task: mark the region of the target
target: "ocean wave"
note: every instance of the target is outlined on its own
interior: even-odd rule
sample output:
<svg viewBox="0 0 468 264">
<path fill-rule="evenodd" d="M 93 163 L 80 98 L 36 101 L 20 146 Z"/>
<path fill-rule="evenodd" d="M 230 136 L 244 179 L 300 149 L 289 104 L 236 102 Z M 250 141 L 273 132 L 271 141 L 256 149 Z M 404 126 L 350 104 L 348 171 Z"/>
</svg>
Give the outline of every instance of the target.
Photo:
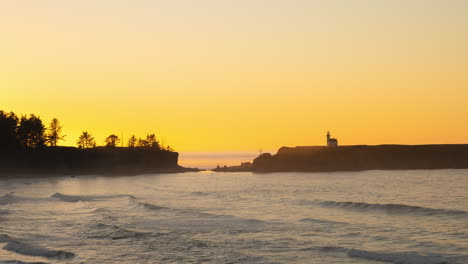
<svg viewBox="0 0 468 264">
<path fill-rule="evenodd" d="M 344 253 L 353 258 L 358 258 L 377 261 L 399 264 L 444 264 L 457 263 L 454 258 L 445 257 L 439 254 L 422 254 L 413 251 L 409 252 L 377 252 L 354 249 L 350 249 L 345 247 L 335 246 L 317 246 L 313 247 L 310 247 L 299 249 L 301 251 L 310 251 L 331 252 Z"/>
<path fill-rule="evenodd" d="M 206 196 L 210 194 L 208 193 L 198 191 L 196 192 L 192 192 L 191 194 L 195 196 Z"/>
<path fill-rule="evenodd" d="M 14 240 L 10 240 L 3 248 L 3 249 L 25 255 L 45 257 L 48 258 L 56 258 L 67 259 L 72 258 L 76 255 L 70 252 L 59 250 L 53 250 L 41 247 L 28 244 Z"/>
<path fill-rule="evenodd" d="M 147 209 L 154 210 L 158 210 L 169 209 L 171 208 L 156 205 L 147 203 L 137 203 L 137 204 L 142 206 Z"/>
<path fill-rule="evenodd" d="M 226 217 L 225 215 L 221 215 L 203 212 L 191 209 L 181 209 L 162 206 L 161 206 L 154 204 L 142 202 L 134 202 L 139 206 L 141 206 L 146 209 L 154 211 L 165 211 L 173 213 L 178 215 L 190 217 L 195 217 L 200 218 L 204 217 L 209 218 L 221 218 Z"/>
<path fill-rule="evenodd" d="M 0 205 L 2 205 L 11 204 L 16 202 L 20 200 L 20 198 L 16 196 L 15 196 L 13 192 L 6 194 L 2 196 L 0 196 Z"/>
<path fill-rule="evenodd" d="M 56 198 L 66 202 L 70 202 L 87 201 L 91 201 L 103 199 L 115 198 L 124 197 L 128 197 L 134 199 L 135 199 L 135 197 L 131 195 L 126 194 L 120 195 L 111 195 L 91 196 L 85 196 L 71 195 L 67 195 L 60 193 L 56 193 L 50 196 L 53 198 Z"/>
<path fill-rule="evenodd" d="M 83 196 L 65 195 L 60 193 L 56 193 L 50 196 L 53 198 L 55 198 L 59 199 L 63 201 L 70 202 L 87 201 L 93 200 L 93 198 L 84 196 Z"/>
<path fill-rule="evenodd" d="M 95 208 L 91 210 L 91 212 L 98 213 L 106 213 L 111 212 L 111 210 L 106 208 Z"/>
<path fill-rule="evenodd" d="M 50 199 L 51 198 L 39 197 L 30 197 L 18 196 L 13 193 L 15 192 L 11 192 L 2 196 L 0 196 L 0 205 L 15 204 L 15 203 L 26 202 L 32 202 L 45 201 L 49 201 Z M 0 213 L 1 215 L 1 211 Z"/>
<path fill-rule="evenodd" d="M 238 218 L 244 221 L 248 224 L 264 224 L 268 222 L 262 221 L 264 220 L 252 219 L 248 219 Z M 230 216 L 233 217 L 235 216 Z M 237 218 L 236 216 L 235 218 Z"/>
<path fill-rule="evenodd" d="M 310 218 L 304 218 L 299 220 L 301 222 L 317 223 L 319 224 L 336 225 L 347 225 L 350 223 L 334 221 L 318 219 Z"/>
<path fill-rule="evenodd" d="M 386 262 L 400 264 L 445 264 L 454 263 L 447 259 L 442 258 L 442 256 L 435 254 L 431 254 L 423 255 L 416 252 L 390 252 L 392 253 L 374 252 L 354 249 L 350 249 L 347 253 L 349 257 Z"/>
<path fill-rule="evenodd" d="M 377 211 L 394 214 L 409 214 L 432 215 L 442 215 L 457 216 L 468 217 L 468 212 L 459 210 L 443 209 L 435 209 L 426 207 L 406 205 L 402 204 L 372 204 L 361 202 L 348 202 L 326 201 L 317 201 L 316 205 L 324 207 L 344 209 Z"/>
<path fill-rule="evenodd" d="M 1 216 L 4 216 L 11 213 L 10 212 L 9 210 L 1 210 L 0 208 L 0 221 L 4 220 L 5 219 Z"/>
<path fill-rule="evenodd" d="M 193 210 L 187 209 L 180 209 L 162 206 L 150 203 L 133 201 L 134 203 L 135 204 L 149 210 L 156 211 L 166 211 L 181 215 L 187 215 L 206 216 L 210 215 L 212 214 L 206 213 L 204 213 Z"/>
<path fill-rule="evenodd" d="M 165 211 L 173 213 L 177 215 L 182 216 L 196 218 L 200 219 L 201 218 L 206 218 L 210 220 L 227 221 L 236 221 L 240 224 L 257 225 L 268 224 L 272 224 L 263 220 L 248 218 L 243 218 L 231 215 L 220 214 L 216 214 L 198 211 L 193 209 L 180 209 L 168 207 L 161 206 L 153 204 L 141 202 L 133 202 L 136 204 L 150 210 L 161 211 Z"/>
<path fill-rule="evenodd" d="M 310 247 L 298 249 L 301 251 L 313 251 L 330 252 L 348 252 L 349 250 L 348 248 L 336 246 L 319 246 L 315 247 Z"/>
<path fill-rule="evenodd" d="M 95 234 L 87 237 L 90 238 L 109 238 L 113 240 L 125 239 L 132 238 L 143 237 L 141 236 L 149 235 L 150 233 L 134 231 L 126 229 L 123 228 L 115 225 L 109 225 L 100 223 L 96 225 L 96 228 L 100 230 Z"/>
<path fill-rule="evenodd" d="M 76 255 L 70 252 L 59 250 L 53 250 L 37 246 L 36 246 L 21 242 L 13 238 L 6 234 L 0 234 L 0 243 L 7 243 L 3 248 L 3 249 L 21 254 L 26 255 L 53 258 L 67 259 L 72 258 Z"/>
<path fill-rule="evenodd" d="M 12 240 L 11 237 L 7 236 L 9 235 L 4 234 L 0 234 L 0 243 L 6 243 Z"/>
</svg>

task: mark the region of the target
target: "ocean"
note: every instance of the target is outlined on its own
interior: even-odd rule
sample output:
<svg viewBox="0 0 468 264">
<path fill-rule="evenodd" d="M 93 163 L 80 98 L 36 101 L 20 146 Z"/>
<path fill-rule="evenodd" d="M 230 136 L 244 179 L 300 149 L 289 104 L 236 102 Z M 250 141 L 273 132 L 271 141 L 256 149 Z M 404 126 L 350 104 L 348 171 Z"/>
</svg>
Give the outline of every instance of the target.
<svg viewBox="0 0 468 264">
<path fill-rule="evenodd" d="M 74 177 L 15 179 L 0 179 L 0 263 L 274 263 L 376 263 L 424 264 L 447 263 L 468 263 L 468 170 L 416 170 L 412 171 L 379 171 L 316 173 L 270 173 L 266 174 L 202 172 L 113 177 L 78 175 Z"/>
<path fill-rule="evenodd" d="M 261 153 L 254 151 L 232 151 L 228 152 L 222 151 L 210 151 L 202 152 L 193 151 L 189 152 L 179 152 L 179 165 L 186 167 L 203 169 L 208 170 L 216 168 L 218 166 L 237 166 L 244 162 L 252 162 L 254 158 L 258 157 Z M 273 154 L 277 152 L 271 152 Z"/>
</svg>

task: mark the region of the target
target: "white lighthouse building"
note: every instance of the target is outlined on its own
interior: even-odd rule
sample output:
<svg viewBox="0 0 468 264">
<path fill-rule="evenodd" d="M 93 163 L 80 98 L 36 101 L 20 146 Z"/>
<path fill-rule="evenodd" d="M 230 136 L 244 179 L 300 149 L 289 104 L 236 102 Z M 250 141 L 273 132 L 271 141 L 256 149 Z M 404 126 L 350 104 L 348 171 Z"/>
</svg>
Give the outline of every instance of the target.
<svg viewBox="0 0 468 264">
<path fill-rule="evenodd" d="M 331 138 L 330 133 L 331 132 L 327 132 L 327 147 L 337 147 L 338 145 L 338 140 L 335 138 Z"/>
</svg>

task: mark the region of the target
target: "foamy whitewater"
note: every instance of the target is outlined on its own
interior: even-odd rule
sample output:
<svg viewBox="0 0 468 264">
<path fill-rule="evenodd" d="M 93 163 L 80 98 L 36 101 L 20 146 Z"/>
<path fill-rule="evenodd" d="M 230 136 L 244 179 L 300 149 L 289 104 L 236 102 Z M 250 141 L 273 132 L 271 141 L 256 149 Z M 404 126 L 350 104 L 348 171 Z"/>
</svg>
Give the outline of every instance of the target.
<svg viewBox="0 0 468 264">
<path fill-rule="evenodd" d="M 0 179 L 0 263 L 332 263 L 388 263 L 411 264 L 468 263 L 468 170 L 438 170 L 434 171 L 378 171 L 323 173 L 274 173 L 270 174 L 201 172 L 195 173 L 148 175 L 121 177 L 84 176 L 34 179 Z"/>
</svg>

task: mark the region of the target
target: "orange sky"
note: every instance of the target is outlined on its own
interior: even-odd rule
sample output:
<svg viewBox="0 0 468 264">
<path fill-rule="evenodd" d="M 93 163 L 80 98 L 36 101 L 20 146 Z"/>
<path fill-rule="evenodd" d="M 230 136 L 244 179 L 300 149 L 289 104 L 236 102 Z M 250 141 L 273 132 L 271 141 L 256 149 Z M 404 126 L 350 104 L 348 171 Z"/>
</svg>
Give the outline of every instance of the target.
<svg viewBox="0 0 468 264">
<path fill-rule="evenodd" d="M 85 130 L 91 132 L 102 145 L 106 136 L 112 133 L 123 135 L 125 142 L 132 133 L 141 136 L 154 132 L 167 144 L 180 151 L 197 150 L 242 150 L 275 149 L 284 145 L 323 145 L 327 129 L 343 144 L 375 144 L 468 143 L 468 1 L 394 0 L 319 1 L 309 0 L 239 0 L 235 1 L 203 0 L 198 1 L 184 0 L 165 1 L 135 0 L 68 1 L 50 0 L 36 1 L 18 0 L 0 4 L 0 109 L 21 114 L 36 113 L 48 124 L 53 117 L 59 118 L 67 135 L 65 145 L 74 145 L 80 133 Z"/>
</svg>

